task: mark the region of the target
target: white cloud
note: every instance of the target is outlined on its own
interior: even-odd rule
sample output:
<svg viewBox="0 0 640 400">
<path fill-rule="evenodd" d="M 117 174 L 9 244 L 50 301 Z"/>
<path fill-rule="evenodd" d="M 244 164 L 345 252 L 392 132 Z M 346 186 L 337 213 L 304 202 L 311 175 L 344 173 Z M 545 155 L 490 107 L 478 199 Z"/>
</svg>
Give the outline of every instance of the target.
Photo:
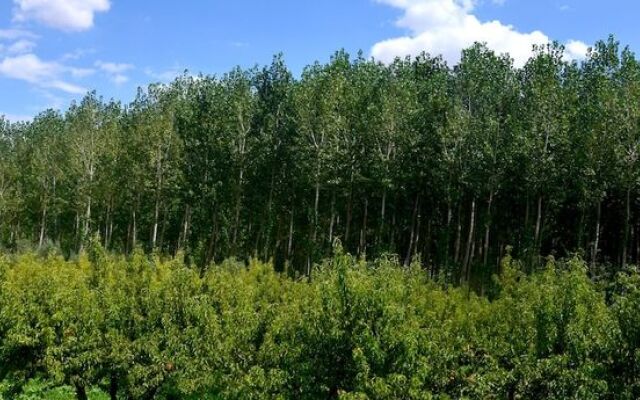
<svg viewBox="0 0 640 400">
<path fill-rule="evenodd" d="M 87 49 L 77 49 L 73 51 L 66 53 L 61 57 L 61 61 L 76 60 L 80 59 L 90 54 L 92 54 L 96 52 L 96 50 L 91 48 Z"/>
<path fill-rule="evenodd" d="M 125 72 L 134 68 L 134 66 L 130 64 L 124 63 L 105 62 L 101 61 L 96 61 L 95 65 L 102 70 L 107 73 L 114 74 L 119 74 Z"/>
<path fill-rule="evenodd" d="M 50 27 L 66 31 L 79 31 L 86 30 L 92 27 L 94 23 L 94 15 L 99 12 L 107 12 L 110 8 L 110 0 L 13 0 L 15 5 L 14 14 L 14 20 L 21 22 L 29 20 L 34 20 L 44 24 Z"/>
<path fill-rule="evenodd" d="M 539 30 L 527 33 L 519 32 L 511 25 L 506 25 L 496 20 L 485 22 L 480 21 L 473 13 L 477 0 L 375 0 L 403 10 L 403 16 L 397 21 L 397 25 L 408 30 L 408 35 L 379 42 L 373 46 L 371 53 L 375 58 L 385 62 L 391 62 L 394 58 L 418 54 L 424 50 L 434 55 L 442 55 L 447 62 L 454 64 L 460 61 L 461 50 L 470 46 L 475 42 L 486 42 L 489 47 L 499 53 L 509 53 L 517 67 L 524 65 L 532 53 L 533 45 L 549 43 L 550 38 Z M 571 41 L 568 56 L 580 58 L 585 56 L 580 52 L 587 47 L 583 42 Z"/>
<path fill-rule="evenodd" d="M 150 68 L 146 68 L 144 71 L 146 75 L 147 75 L 153 79 L 164 83 L 172 81 L 176 78 L 184 73 L 186 69 L 177 67 L 175 67 L 159 72 L 154 70 Z"/>
<path fill-rule="evenodd" d="M 74 84 L 65 81 L 63 77 L 65 73 L 72 71 L 73 69 L 54 62 L 48 62 L 40 60 L 35 54 L 25 54 L 12 57 L 6 57 L 0 63 L 0 75 L 14 79 L 22 80 L 43 88 L 51 88 L 74 94 L 82 94 L 87 90 Z"/>
<path fill-rule="evenodd" d="M 83 78 L 94 74 L 96 70 L 89 68 L 85 68 L 67 67 L 68 72 L 75 78 Z"/>
<path fill-rule="evenodd" d="M 30 40 L 26 39 L 20 39 L 12 44 L 7 48 L 7 52 L 13 54 L 20 54 L 29 53 L 36 47 L 36 43 Z"/>
<path fill-rule="evenodd" d="M 129 81 L 129 77 L 125 75 L 119 74 L 117 74 L 111 78 L 113 82 L 117 85 L 120 85 L 125 83 Z"/>
<path fill-rule="evenodd" d="M 33 116 L 24 114 L 16 114 L 6 113 L 0 112 L 0 116 L 5 118 L 3 119 L 13 122 L 25 122 L 33 120 Z"/>
<path fill-rule="evenodd" d="M 13 40 L 24 38 L 32 39 L 36 39 L 38 36 L 28 31 L 20 29 L 0 29 L 0 39 Z"/>
<path fill-rule="evenodd" d="M 585 58 L 589 48 L 586 44 L 580 41 L 574 40 L 569 40 L 565 45 L 565 58 L 568 60 L 579 60 Z"/>
<path fill-rule="evenodd" d="M 107 62 L 101 61 L 96 61 L 95 66 L 105 73 L 111 80 L 114 84 L 119 85 L 126 83 L 130 79 L 125 73 L 135 68 L 132 64 L 122 63 Z"/>
</svg>

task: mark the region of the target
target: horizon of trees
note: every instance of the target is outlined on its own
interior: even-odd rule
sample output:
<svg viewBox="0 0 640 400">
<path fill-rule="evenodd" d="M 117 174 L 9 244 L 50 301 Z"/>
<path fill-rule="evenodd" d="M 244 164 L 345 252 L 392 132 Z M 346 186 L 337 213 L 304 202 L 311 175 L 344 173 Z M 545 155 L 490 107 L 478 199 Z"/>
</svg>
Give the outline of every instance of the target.
<svg viewBox="0 0 640 400">
<path fill-rule="evenodd" d="M 47 109 L 28 123 L 0 122 L 0 245 L 9 251 L 31 243 L 40 248 L 56 245 L 68 256 L 77 253 L 96 235 L 107 250 L 130 253 L 137 247 L 166 254 L 185 253 L 190 263 L 202 267 L 231 257 L 273 259 L 277 269 L 309 274 L 313 264 L 331 253 L 333 242 L 338 238 L 349 252 L 366 258 L 395 253 L 405 265 L 417 258 L 432 276 L 442 275 L 450 282 L 484 281 L 497 271 L 500 259 L 509 251 L 532 266 L 540 263 L 540 256 L 581 254 L 590 262 L 592 274 L 612 273 L 629 263 L 638 263 L 640 255 L 639 159 L 640 143 L 640 64 L 633 53 L 611 37 L 595 44 L 583 62 L 566 62 L 561 44 L 538 45 L 526 66 L 516 69 L 508 55 L 498 55 L 480 43 L 463 51 L 461 62 L 453 67 L 430 55 L 399 59 L 388 65 L 339 51 L 325 64 L 310 64 L 297 80 L 278 55 L 269 66 L 233 70 L 221 76 L 181 76 L 168 85 L 156 84 L 140 90 L 131 104 L 104 100 L 93 91 L 63 113 Z"/>
</svg>

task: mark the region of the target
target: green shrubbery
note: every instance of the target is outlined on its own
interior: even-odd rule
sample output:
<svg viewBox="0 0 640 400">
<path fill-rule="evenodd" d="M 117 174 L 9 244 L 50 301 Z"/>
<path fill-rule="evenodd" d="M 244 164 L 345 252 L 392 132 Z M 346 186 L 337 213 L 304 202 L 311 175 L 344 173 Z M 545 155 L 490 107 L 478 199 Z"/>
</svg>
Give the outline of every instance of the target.
<svg viewBox="0 0 640 400">
<path fill-rule="evenodd" d="M 43 257 L 31 254 L 0 257 L 0 399 L 134 398 L 249 399 L 293 398 L 394 399 L 638 398 L 640 391 L 640 275 L 630 268 L 610 285 L 593 285 L 582 261 L 551 262 L 534 275 L 523 275 L 518 263 L 506 257 L 490 298 L 478 296 L 466 288 L 445 288 L 429 279 L 417 265 L 406 268 L 391 258 L 365 262 L 339 252 L 316 268 L 311 279 L 295 280 L 274 272 L 271 265 L 253 261 L 248 266 L 231 260 L 202 272 L 188 267 L 179 258 L 166 260 L 137 253 L 128 258 L 108 255 L 97 246 L 73 262 L 54 255 Z"/>
</svg>

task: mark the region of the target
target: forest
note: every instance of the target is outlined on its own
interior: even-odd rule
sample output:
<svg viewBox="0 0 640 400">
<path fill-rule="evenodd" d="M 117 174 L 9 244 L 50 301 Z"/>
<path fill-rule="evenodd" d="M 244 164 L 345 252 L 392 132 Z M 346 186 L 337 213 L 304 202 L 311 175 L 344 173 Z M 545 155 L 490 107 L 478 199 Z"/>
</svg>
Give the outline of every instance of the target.
<svg viewBox="0 0 640 400">
<path fill-rule="evenodd" d="M 64 111 L 45 110 L 29 122 L 0 121 L 0 366 L 0 398 L 49 398 L 53 399 L 250 398 L 444 399 L 449 398 L 637 398 L 640 394 L 640 278 L 635 268 L 640 258 L 640 61 L 612 36 L 593 45 L 583 61 L 569 61 L 559 43 L 536 46 L 529 61 L 520 69 L 507 54 L 497 54 L 480 42 L 463 51 L 460 63 L 450 67 L 441 57 L 424 53 L 385 64 L 340 50 L 325 63 L 315 62 L 296 77 L 279 54 L 270 65 L 236 69 L 219 76 L 184 73 L 172 82 L 140 88 L 130 104 L 104 99 L 92 91 Z"/>
</svg>

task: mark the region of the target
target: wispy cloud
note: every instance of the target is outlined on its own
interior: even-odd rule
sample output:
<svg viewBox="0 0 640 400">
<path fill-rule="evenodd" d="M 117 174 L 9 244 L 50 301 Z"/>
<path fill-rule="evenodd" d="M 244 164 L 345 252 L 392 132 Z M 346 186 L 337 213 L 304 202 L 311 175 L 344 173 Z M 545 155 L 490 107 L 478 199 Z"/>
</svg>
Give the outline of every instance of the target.
<svg viewBox="0 0 640 400">
<path fill-rule="evenodd" d="M 94 17 L 96 13 L 109 11 L 111 5 L 109 0 L 13 0 L 15 5 L 13 20 L 19 22 L 23 22 L 33 20 L 53 28 L 65 31 L 81 31 L 89 29 L 94 26 Z"/>
<path fill-rule="evenodd" d="M 78 60 L 88 55 L 95 53 L 96 51 L 97 50 L 91 48 L 89 49 L 77 49 L 67 53 L 63 54 L 60 60 L 63 61 Z"/>
<path fill-rule="evenodd" d="M 30 121 L 34 118 L 33 117 L 32 115 L 23 114 L 19 114 L 5 113 L 0 111 L 0 116 L 4 117 L 4 119 L 9 121 L 12 122 L 25 122 Z"/>
<path fill-rule="evenodd" d="M 54 62 L 48 62 L 42 60 L 34 54 L 25 54 L 12 57 L 5 57 L 0 63 L 0 75 L 14 79 L 22 80 L 42 88 L 47 88 L 56 89 L 73 94 L 81 94 L 87 91 L 86 89 L 73 83 L 67 82 L 64 78 L 65 73 L 72 73 L 73 69 Z"/>
<path fill-rule="evenodd" d="M 95 66 L 106 74 L 113 83 L 120 85 L 125 83 L 130 79 L 125 73 L 135 68 L 134 65 L 126 63 L 118 63 L 112 62 L 96 61 Z"/>
<path fill-rule="evenodd" d="M 9 40 L 14 40 L 23 38 L 30 39 L 37 39 L 38 37 L 37 35 L 29 31 L 21 29 L 0 29 L 0 39 Z"/>
<path fill-rule="evenodd" d="M 7 52 L 11 54 L 19 54 L 30 53 L 36 47 L 36 43 L 30 40 L 26 39 L 20 39 L 7 47 Z"/>
<path fill-rule="evenodd" d="M 242 48 L 249 47 L 249 43 L 248 42 L 240 41 L 232 41 L 228 43 L 230 44 L 229 45 L 236 48 Z"/>
<path fill-rule="evenodd" d="M 153 79 L 162 83 L 166 83 L 173 80 L 184 73 L 186 68 L 177 67 L 170 68 L 163 71 L 156 71 L 150 68 L 146 68 L 144 71 L 146 75 Z"/>
</svg>

